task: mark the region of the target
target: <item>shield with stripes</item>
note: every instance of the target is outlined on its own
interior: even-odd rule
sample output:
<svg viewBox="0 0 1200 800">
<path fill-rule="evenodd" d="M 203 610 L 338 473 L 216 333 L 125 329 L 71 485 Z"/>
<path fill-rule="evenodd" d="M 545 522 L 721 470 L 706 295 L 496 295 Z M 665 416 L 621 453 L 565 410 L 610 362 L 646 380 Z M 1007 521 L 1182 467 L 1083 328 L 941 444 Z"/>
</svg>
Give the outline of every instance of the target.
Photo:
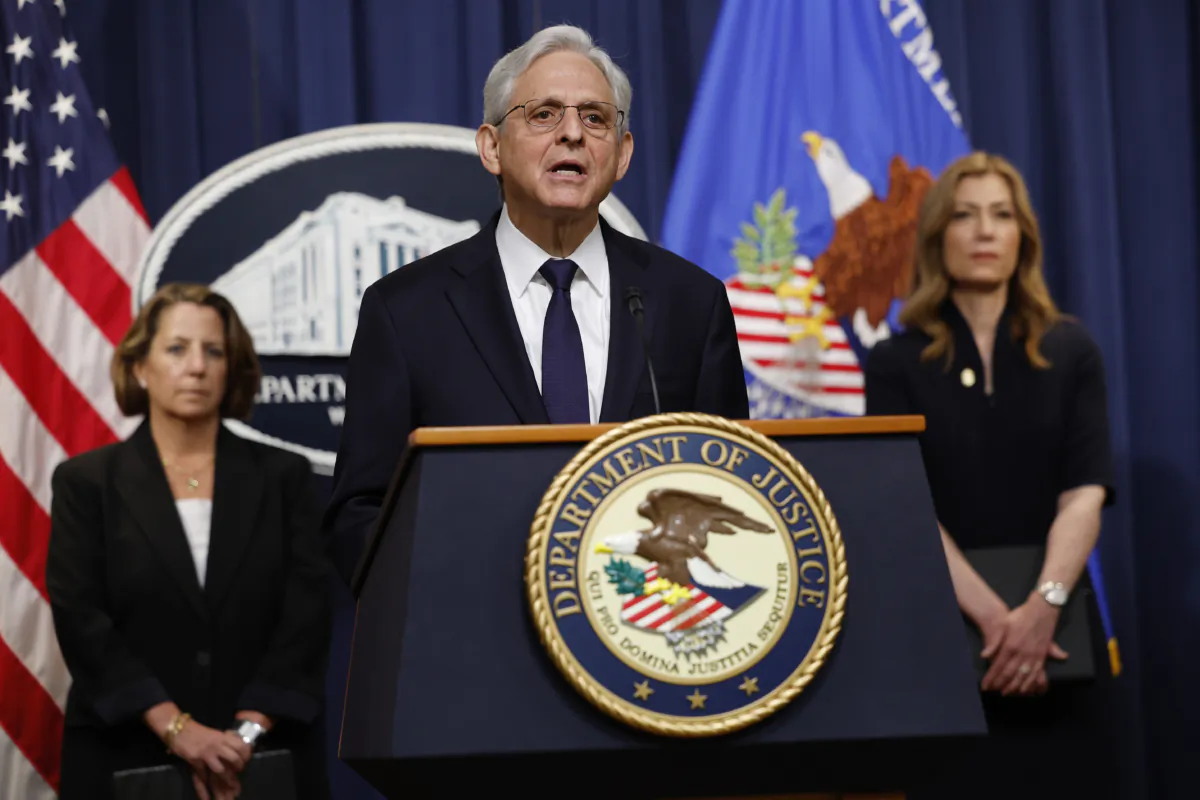
<svg viewBox="0 0 1200 800">
<path fill-rule="evenodd" d="M 724 623 L 761 594 L 765 588 L 751 585 L 711 586 L 693 580 L 685 586 L 658 579 L 658 563 L 651 563 L 643 570 L 644 580 L 640 590 L 631 588 L 622 606 L 621 619 L 623 623 L 640 630 L 665 635 L 675 654 L 689 658 L 702 655 L 724 638 Z"/>
</svg>

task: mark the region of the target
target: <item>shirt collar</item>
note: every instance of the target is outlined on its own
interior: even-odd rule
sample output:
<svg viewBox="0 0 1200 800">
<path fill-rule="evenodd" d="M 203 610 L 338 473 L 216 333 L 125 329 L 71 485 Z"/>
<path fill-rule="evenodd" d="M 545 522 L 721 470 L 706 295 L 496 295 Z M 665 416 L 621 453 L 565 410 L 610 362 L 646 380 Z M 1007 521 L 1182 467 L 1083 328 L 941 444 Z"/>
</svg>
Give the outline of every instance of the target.
<svg viewBox="0 0 1200 800">
<path fill-rule="evenodd" d="M 956 341 L 955 354 L 956 363 L 969 358 L 972 353 L 979 357 L 973 333 L 966 319 L 951 297 L 947 296 L 942 302 L 940 309 L 941 319 L 949 326 Z M 1016 312 L 1017 302 L 1014 291 L 1010 290 L 1005 307 L 997 323 L 994 345 L 994 353 L 998 362 L 1010 353 L 1024 353 L 1024 340 L 1014 337 L 1012 323 Z"/>
<path fill-rule="evenodd" d="M 505 203 L 496 228 L 496 242 L 507 285 L 512 296 L 520 298 L 546 261 L 555 258 L 533 242 L 512 223 Z M 609 283 L 608 261 L 601 228 L 598 220 L 596 225 L 576 250 L 567 257 L 576 263 L 580 272 L 601 298 L 607 298 Z"/>
</svg>

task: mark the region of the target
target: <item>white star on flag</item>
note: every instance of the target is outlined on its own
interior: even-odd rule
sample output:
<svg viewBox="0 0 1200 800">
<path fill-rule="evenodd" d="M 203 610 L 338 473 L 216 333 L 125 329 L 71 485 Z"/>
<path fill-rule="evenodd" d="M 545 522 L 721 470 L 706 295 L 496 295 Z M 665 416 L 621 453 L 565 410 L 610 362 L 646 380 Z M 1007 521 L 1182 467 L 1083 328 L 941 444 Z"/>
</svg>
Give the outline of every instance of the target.
<svg viewBox="0 0 1200 800">
<path fill-rule="evenodd" d="M 57 96 L 56 102 L 50 106 L 50 111 L 58 115 L 60 124 L 64 122 L 67 116 L 77 117 L 78 113 L 74 106 L 75 100 L 75 95 L 64 96 L 61 92 L 56 92 Z"/>
<path fill-rule="evenodd" d="M 18 116 L 21 110 L 32 111 L 32 105 L 29 100 L 30 89 L 20 90 L 14 85 L 9 95 L 4 101 L 5 104 L 10 105 L 13 109 L 14 118 Z"/>
<path fill-rule="evenodd" d="M 61 178 L 66 170 L 74 170 L 75 166 L 72 160 L 74 151 L 72 147 L 65 150 L 60 146 L 56 146 L 54 155 L 48 161 L 48 165 L 56 169 L 57 177 Z"/>
<path fill-rule="evenodd" d="M 100 108 L 97 112 L 97 117 L 101 120 L 104 125 L 106 129 L 109 128 L 110 124 L 109 116 L 107 112 L 104 108 Z"/>
<path fill-rule="evenodd" d="M 62 762 L 64 715 L 72 679 L 56 640 L 51 602 L 45 591 L 45 562 L 51 528 L 52 475 L 64 460 L 129 437 L 138 421 L 121 413 L 113 397 L 109 368 L 114 345 L 129 328 L 136 308 L 133 291 L 151 230 L 137 187 L 98 117 L 100 98 L 89 94 L 83 72 L 88 39 L 67 29 L 65 6 L 74 18 L 87 11 L 87 0 L 0 0 L 0 232 L 5 244 L 0 249 L 0 800 L 54 800 L 61 785 L 69 789 L 71 764 Z"/>
<path fill-rule="evenodd" d="M 81 60 L 77 53 L 77 42 L 68 42 L 63 38 L 60 37 L 59 47 L 52 51 L 51 56 L 60 60 L 61 66 L 64 70 L 71 62 L 77 63 Z"/>
<path fill-rule="evenodd" d="M 18 33 L 14 33 L 13 43 L 6 48 L 6 52 L 13 55 L 14 63 L 20 65 L 22 58 L 33 58 L 33 51 L 31 45 L 32 37 L 21 38 Z"/>
<path fill-rule="evenodd" d="M 7 221 L 11 221 L 14 216 L 25 216 L 21 207 L 22 200 L 22 196 L 18 194 L 14 196 L 9 190 L 5 190 L 5 198 L 0 203 L 0 210 L 5 212 Z"/>
<path fill-rule="evenodd" d="M 25 153 L 26 143 L 17 143 L 10 137 L 8 141 L 8 145 L 0 156 L 8 160 L 10 170 L 14 169 L 18 163 L 27 165 L 28 161 Z"/>
</svg>

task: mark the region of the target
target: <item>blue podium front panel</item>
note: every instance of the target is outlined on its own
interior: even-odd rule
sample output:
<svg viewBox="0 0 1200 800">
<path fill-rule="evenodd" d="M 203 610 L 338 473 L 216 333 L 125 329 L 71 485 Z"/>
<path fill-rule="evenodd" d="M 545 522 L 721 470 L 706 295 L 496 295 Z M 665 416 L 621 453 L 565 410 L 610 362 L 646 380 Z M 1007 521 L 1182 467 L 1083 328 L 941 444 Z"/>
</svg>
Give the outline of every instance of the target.
<svg viewBox="0 0 1200 800">
<path fill-rule="evenodd" d="M 765 721 L 721 738 L 677 740 L 648 734 L 616 722 L 588 703 L 562 676 L 540 644 L 529 613 L 524 582 L 525 555 L 530 526 L 546 488 L 579 448 L 571 444 L 438 447 L 418 451 L 374 550 L 359 600 L 340 756 L 351 763 L 429 762 L 451 764 L 456 759 L 491 759 L 490 764 L 556 756 L 662 764 L 667 755 L 706 758 L 715 749 L 724 759 L 760 753 L 811 753 L 894 752 L 903 744 L 936 743 L 983 734 L 985 725 L 962 619 L 956 605 L 915 435 L 793 437 L 777 441 L 805 467 L 825 493 L 842 531 L 849 581 L 844 625 L 829 660 L 799 697 Z M 797 777 L 795 788 L 817 789 Z"/>
</svg>

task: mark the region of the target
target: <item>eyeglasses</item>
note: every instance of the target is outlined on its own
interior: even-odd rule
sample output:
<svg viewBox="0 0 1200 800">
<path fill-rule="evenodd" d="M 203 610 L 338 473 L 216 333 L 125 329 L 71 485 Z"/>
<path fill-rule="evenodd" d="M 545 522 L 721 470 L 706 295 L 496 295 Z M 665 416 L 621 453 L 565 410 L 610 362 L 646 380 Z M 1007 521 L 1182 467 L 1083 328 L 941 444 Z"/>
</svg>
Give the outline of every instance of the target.
<svg viewBox="0 0 1200 800">
<path fill-rule="evenodd" d="M 526 122 L 532 126 L 543 129 L 551 129 L 557 126 L 564 117 L 567 108 L 576 108 L 583 126 L 596 130 L 605 130 L 613 128 L 623 119 L 624 112 L 611 103 L 599 101 L 589 101 L 576 105 L 567 105 L 555 100 L 534 99 L 512 108 L 501 118 L 501 122 L 517 109 L 522 109 Z"/>
</svg>

